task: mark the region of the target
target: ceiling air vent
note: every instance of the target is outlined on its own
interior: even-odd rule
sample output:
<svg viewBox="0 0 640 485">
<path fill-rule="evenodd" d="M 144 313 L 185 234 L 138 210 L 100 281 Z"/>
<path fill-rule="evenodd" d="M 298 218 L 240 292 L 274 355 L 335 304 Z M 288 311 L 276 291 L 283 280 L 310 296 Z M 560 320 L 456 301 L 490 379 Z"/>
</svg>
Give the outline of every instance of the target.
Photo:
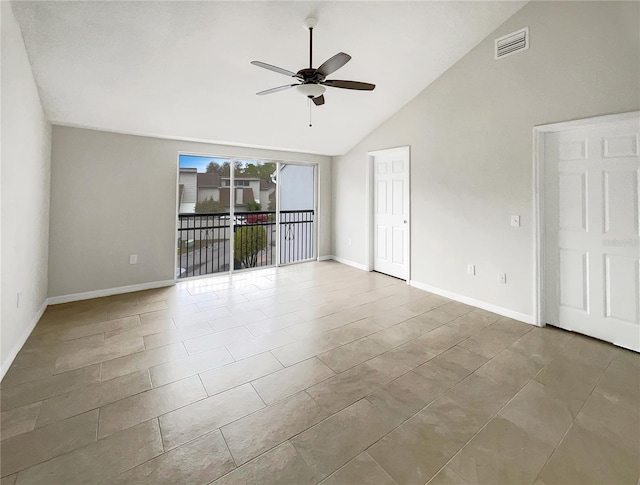
<svg viewBox="0 0 640 485">
<path fill-rule="evenodd" d="M 529 29 L 527 27 L 502 37 L 495 40 L 495 59 L 499 59 L 512 54 L 529 48 Z"/>
</svg>

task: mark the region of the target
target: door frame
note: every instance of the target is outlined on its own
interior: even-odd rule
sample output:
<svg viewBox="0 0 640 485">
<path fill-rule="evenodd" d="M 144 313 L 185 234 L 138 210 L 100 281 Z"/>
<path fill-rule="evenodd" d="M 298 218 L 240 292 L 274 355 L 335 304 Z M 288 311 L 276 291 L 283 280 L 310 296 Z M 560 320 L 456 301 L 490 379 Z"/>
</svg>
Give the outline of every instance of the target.
<svg viewBox="0 0 640 485">
<path fill-rule="evenodd" d="M 534 126 L 533 131 L 533 189 L 534 239 L 533 243 L 534 251 L 534 283 L 533 320 L 535 325 L 542 327 L 546 326 L 546 309 L 544 299 L 546 282 L 545 265 L 545 222 L 544 218 L 545 210 L 545 150 L 545 138 L 547 134 L 600 125 L 606 123 L 613 123 L 636 119 L 640 116 L 640 111 L 628 112 Z"/>
<path fill-rule="evenodd" d="M 408 178 L 407 190 L 404 195 L 405 204 L 408 209 L 407 224 L 407 235 L 405 243 L 406 265 L 407 265 L 406 278 L 406 283 L 410 285 L 411 273 L 411 159 L 410 146 L 406 145 L 392 148 L 368 151 L 366 157 L 366 187 L 365 191 L 366 197 L 365 219 L 366 223 L 365 244 L 365 270 L 369 272 L 373 271 L 374 263 L 374 244 L 375 240 L 373 232 L 374 210 L 375 203 L 374 198 L 374 190 L 373 186 L 375 174 L 373 167 L 375 157 L 382 154 L 399 153 L 406 157 L 407 162 Z"/>
</svg>

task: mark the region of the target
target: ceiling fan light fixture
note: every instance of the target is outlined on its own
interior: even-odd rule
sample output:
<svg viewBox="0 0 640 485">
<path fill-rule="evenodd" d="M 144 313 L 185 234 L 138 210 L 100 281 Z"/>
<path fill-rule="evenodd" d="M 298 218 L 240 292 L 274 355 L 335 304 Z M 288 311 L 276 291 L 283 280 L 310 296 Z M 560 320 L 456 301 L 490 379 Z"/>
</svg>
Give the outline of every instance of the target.
<svg viewBox="0 0 640 485">
<path fill-rule="evenodd" d="M 296 86 L 296 89 L 306 97 L 314 98 L 319 96 L 323 94 L 326 90 L 324 86 L 317 84 L 309 83 L 307 84 L 301 84 Z"/>
</svg>

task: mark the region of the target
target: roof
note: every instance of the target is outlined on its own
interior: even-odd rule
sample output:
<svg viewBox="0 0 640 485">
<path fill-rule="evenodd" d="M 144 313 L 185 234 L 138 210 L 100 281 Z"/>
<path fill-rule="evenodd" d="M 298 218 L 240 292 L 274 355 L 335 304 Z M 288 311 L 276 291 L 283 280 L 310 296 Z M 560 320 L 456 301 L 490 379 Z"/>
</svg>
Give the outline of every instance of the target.
<svg viewBox="0 0 640 485">
<path fill-rule="evenodd" d="M 197 168 L 184 167 L 180 167 L 180 172 L 192 173 L 197 172 Z"/>
<path fill-rule="evenodd" d="M 271 190 L 269 189 L 275 188 L 275 184 L 272 183 L 272 182 L 262 179 L 260 179 L 260 190 Z"/>
<path fill-rule="evenodd" d="M 215 188 L 219 187 L 220 183 L 220 176 L 216 173 L 197 173 L 197 187 L 211 187 Z"/>
</svg>

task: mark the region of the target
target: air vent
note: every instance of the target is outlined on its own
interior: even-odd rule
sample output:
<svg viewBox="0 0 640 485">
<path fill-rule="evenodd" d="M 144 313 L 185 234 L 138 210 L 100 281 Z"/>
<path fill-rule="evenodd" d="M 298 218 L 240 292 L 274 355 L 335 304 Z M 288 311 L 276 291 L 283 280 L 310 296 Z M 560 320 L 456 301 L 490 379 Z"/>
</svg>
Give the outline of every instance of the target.
<svg viewBox="0 0 640 485">
<path fill-rule="evenodd" d="M 495 59 L 499 59 L 504 57 L 529 48 L 529 29 L 527 27 L 509 34 L 495 40 Z"/>
</svg>

